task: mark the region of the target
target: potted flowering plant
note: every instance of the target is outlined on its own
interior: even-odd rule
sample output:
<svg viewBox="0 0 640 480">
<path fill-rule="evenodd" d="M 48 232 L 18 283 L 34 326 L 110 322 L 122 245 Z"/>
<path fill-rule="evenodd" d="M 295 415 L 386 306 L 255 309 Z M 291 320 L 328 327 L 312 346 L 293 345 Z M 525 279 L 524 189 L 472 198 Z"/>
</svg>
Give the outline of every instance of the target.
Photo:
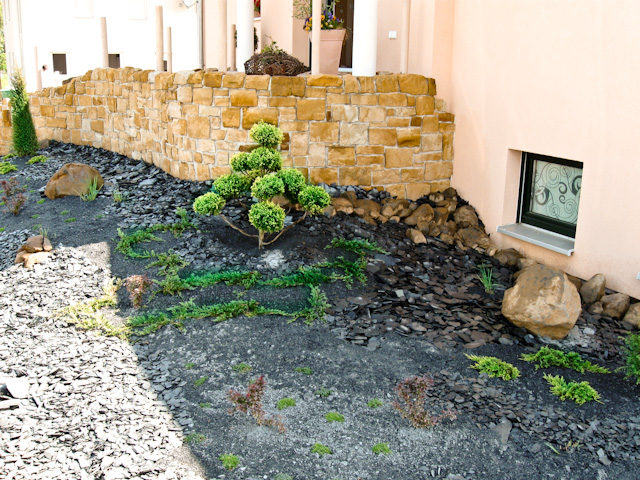
<svg viewBox="0 0 640 480">
<path fill-rule="evenodd" d="M 339 0 L 329 0 L 326 4 L 321 16 L 320 59 L 320 73 L 337 74 L 339 66 L 342 49 L 346 33 L 343 20 L 336 17 L 333 11 Z M 309 32 L 311 39 L 311 32 L 313 23 L 312 10 L 312 0 L 294 0 L 294 17 L 305 21 L 304 26 L 305 31 Z"/>
</svg>

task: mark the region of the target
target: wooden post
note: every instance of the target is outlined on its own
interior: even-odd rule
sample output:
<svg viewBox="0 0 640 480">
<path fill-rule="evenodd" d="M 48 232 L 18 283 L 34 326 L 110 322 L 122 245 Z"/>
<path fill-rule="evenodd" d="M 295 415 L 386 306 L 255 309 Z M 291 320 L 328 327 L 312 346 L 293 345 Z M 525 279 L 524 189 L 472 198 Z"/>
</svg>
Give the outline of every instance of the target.
<svg viewBox="0 0 640 480">
<path fill-rule="evenodd" d="M 100 17 L 101 33 L 102 58 L 103 68 L 109 68 L 108 40 L 107 33 L 107 24 L 106 17 Z"/>
<path fill-rule="evenodd" d="M 35 57 L 36 79 L 36 91 L 40 91 L 43 87 L 42 82 L 42 71 L 39 64 L 38 55 L 38 48 L 34 46 L 35 50 Z"/>
<path fill-rule="evenodd" d="M 320 74 L 320 49 L 321 27 L 322 3 L 320 0 L 316 0 L 312 5 L 312 53 L 311 58 L 312 74 Z"/>
<path fill-rule="evenodd" d="M 401 73 L 408 73 L 409 46 L 410 30 L 411 0 L 404 0 L 403 5 L 403 19 L 401 35 L 400 65 L 400 69 Z"/>
<path fill-rule="evenodd" d="M 171 27 L 167 27 L 167 69 L 168 73 L 173 71 L 172 62 L 172 46 Z"/>
<path fill-rule="evenodd" d="M 156 70 L 160 71 L 164 71 L 163 30 L 163 6 L 156 6 Z"/>
<path fill-rule="evenodd" d="M 218 70 L 226 73 L 228 65 L 228 56 L 227 52 L 228 46 L 228 42 L 227 11 L 227 0 L 218 0 L 218 14 L 219 18 L 218 25 Z M 231 35 L 231 45 L 234 45 L 234 37 Z"/>
</svg>

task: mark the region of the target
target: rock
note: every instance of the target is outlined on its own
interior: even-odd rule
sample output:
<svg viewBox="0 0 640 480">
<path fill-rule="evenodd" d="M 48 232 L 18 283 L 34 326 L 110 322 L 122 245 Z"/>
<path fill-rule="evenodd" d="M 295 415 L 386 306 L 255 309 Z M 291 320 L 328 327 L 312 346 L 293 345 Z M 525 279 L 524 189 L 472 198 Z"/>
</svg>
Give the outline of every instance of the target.
<svg viewBox="0 0 640 480">
<path fill-rule="evenodd" d="M 345 198 L 338 197 L 336 198 L 332 198 L 332 205 L 336 213 L 340 212 L 345 213 L 351 215 L 353 212 L 353 205 L 349 199 Z"/>
<path fill-rule="evenodd" d="M 339 198 L 343 198 L 349 200 L 351 204 L 351 205 L 355 207 L 357 202 L 357 197 L 354 191 L 346 191 L 339 196 Z"/>
<path fill-rule="evenodd" d="M 588 313 L 595 314 L 599 315 L 603 313 L 604 309 L 602 302 L 598 301 L 590 305 L 588 309 Z"/>
<path fill-rule="evenodd" d="M 452 187 L 447 187 L 442 193 L 446 199 L 456 199 L 457 197 L 457 193 L 456 189 Z"/>
<path fill-rule="evenodd" d="M 445 224 L 449 219 L 450 212 L 448 211 L 446 207 L 436 207 L 434 210 L 434 222 L 439 226 Z"/>
<path fill-rule="evenodd" d="M 602 274 L 596 274 L 583 284 L 580 290 L 580 294 L 584 303 L 590 304 L 600 300 L 605 292 L 606 281 L 606 277 Z"/>
<path fill-rule="evenodd" d="M 364 209 L 365 215 L 371 215 L 373 212 L 380 213 L 382 208 L 380 204 L 372 200 L 366 199 L 358 199 L 355 203 L 355 207 L 358 208 Z"/>
<path fill-rule="evenodd" d="M 617 294 L 605 295 L 600 299 L 604 308 L 603 315 L 612 317 L 618 319 L 622 318 L 626 313 L 630 305 L 630 298 L 628 295 L 621 293 L 615 293 Z"/>
<path fill-rule="evenodd" d="M 640 329 L 640 302 L 632 304 L 628 309 L 623 319 L 623 320 L 635 326 L 636 329 Z"/>
<path fill-rule="evenodd" d="M 516 265 L 519 270 L 522 270 L 538 263 L 536 260 L 530 258 L 522 257 L 520 258 L 519 258 Z"/>
<path fill-rule="evenodd" d="M 409 209 L 409 201 L 405 199 L 388 199 L 383 202 L 381 214 L 390 218 L 398 215 L 398 213 L 406 209 Z"/>
<path fill-rule="evenodd" d="M 475 227 L 479 226 L 479 220 L 474 208 L 469 205 L 458 207 L 453 216 L 454 220 L 460 228 Z"/>
<path fill-rule="evenodd" d="M 455 236 L 457 242 L 461 248 L 471 248 L 475 250 L 485 250 L 492 244 L 487 234 L 480 228 L 476 226 L 459 229 Z"/>
<path fill-rule="evenodd" d="M 458 202 L 452 199 L 446 199 L 436 204 L 437 207 L 441 207 L 446 209 L 449 214 L 453 213 L 457 210 Z"/>
<path fill-rule="evenodd" d="M 579 295 L 574 285 L 570 282 L 565 274 L 542 265 L 538 264 L 523 270 L 513 287 L 507 290 L 504 295 L 502 307 L 502 313 L 510 322 L 519 327 L 523 327 L 532 333 L 558 340 L 565 338 L 576 322 L 581 312 L 581 304 Z"/>
<path fill-rule="evenodd" d="M 439 237 L 442 241 L 448 245 L 453 245 L 455 242 L 455 238 L 451 235 L 447 233 L 441 233 Z"/>
<path fill-rule="evenodd" d="M 427 243 L 427 241 L 425 235 L 419 230 L 411 228 L 408 228 L 405 233 L 407 238 L 409 238 L 415 244 L 423 244 Z"/>
<path fill-rule="evenodd" d="M 512 424 L 509 420 L 505 419 L 499 424 L 491 428 L 498 436 L 499 440 L 502 445 L 507 445 L 512 428 Z"/>
<path fill-rule="evenodd" d="M 516 250 L 511 248 L 504 250 L 500 250 L 493 256 L 503 265 L 512 266 L 516 266 L 518 261 L 523 255 Z"/>
<path fill-rule="evenodd" d="M 573 276 L 574 275 L 567 274 L 567 276 L 571 282 L 572 283 L 575 285 L 577 290 L 580 291 L 581 288 L 583 284 L 582 280 L 577 277 Z"/>
<path fill-rule="evenodd" d="M 432 207 L 428 204 L 423 204 L 416 208 L 404 221 L 407 225 L 415 226 L 422 222 L 429 223 L 434 217 L 434 211 Z"/>
<path fill-rule="evenodd" d="M 5 383 L 7 389 L 12 397 L 16 399 L 23 399 L 29 397 L 29 383 L 28 378 L 24 377 L 20 377 L 18 378 L 8 378 Z"/>
<path fill-rule="evenodd" d="M 47 238 L 42 235 L 37 235 L 31 237 L 27 239 L 25 243 L 20 250 L 28 253 L 32 253 L 44 251 L 52 251 L 52 246 L 48 238 Z"/>
<path fill-rule="evenodd" d="M 44 193 L 51 200 L 71 195 L 80 196 L 88 194 L 91 183 L 97 180 L 97 188 L 101 188 L 104 183 L 101 174 L 94 168 L 85 164 L 68 163 L 56 172 L 47 183 Z"/>
<path fill-rule="evenodd" d="M 25 254 L 24 259 L 24 267 L 28 269 L 32 269 L 35 264 L 43 262 L 52 252 L 46 252 L 42 251 L 44 252 L 30 253 Z"/>
</svg>

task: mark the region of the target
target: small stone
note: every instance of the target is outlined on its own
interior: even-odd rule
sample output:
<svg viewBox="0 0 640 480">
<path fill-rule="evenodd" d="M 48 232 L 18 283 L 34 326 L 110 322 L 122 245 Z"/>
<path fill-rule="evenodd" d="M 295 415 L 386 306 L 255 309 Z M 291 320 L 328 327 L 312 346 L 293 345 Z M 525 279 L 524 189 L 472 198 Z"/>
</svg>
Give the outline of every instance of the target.
<svg viewBox="0 0 640 480">
<path fill-rule="evenodd" d="M 583 284 L 579 292 L 581 296 L 584 303 L 590 304 L 599 301 L 605 292 L 606 278 L 603 274 L 596 274 Z"/>
<path fill-rule="evenodd" d="M 28 379 L 24 377 L 18 378 L 12 378 L 6 379 L 6 387 L 12 397 L 18 399 L 23 399 L 29 397 L 29 383 Z"/>
<path fill-rule="evenodd" d="M 601 314 L 618 319 L 622 318 L 626 313 L 630 305 L 630 298 L 628 295 L 621 293 L 615 293 L 617 294 L 605 295 L 600 299 L 602 303 L 604 310 Z"/>
</svg>

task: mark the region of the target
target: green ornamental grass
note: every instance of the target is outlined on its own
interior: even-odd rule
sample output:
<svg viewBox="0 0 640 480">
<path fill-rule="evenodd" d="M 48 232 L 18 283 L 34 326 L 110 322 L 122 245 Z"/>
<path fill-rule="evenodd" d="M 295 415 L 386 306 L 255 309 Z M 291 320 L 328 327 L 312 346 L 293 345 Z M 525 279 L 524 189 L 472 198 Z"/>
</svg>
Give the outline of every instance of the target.
<svg viewBox="0 0 640 480">
<path fill-rule="evenodd" d="M 194 386 L 197 387 L 201 386 L 202 385 L 207 381 L 209 377 L 201 377 L 194 382 Z"/>
<path fill-rule="evenodd" d="M 376 398 L 372 399 L 371 399 L 367 402 L 367 406 L 370 408 L 374 409 L 383 406 L 383 402 L 380 400 Z"/>
<path fill-rule="evenodd" d="M 232 366 L 232 370 L 237 373 L 244 374 L 248 373 L 252 371 L 252 367 L 246 363 L 242 362 L 244 363 L 237 364 Z"/>
<path fill-rule="evenodd" d="M 313 372 L 311 368 L 305 367 L 298 367 L 294 369 L 296 372 L 301 373 L 307 375 L 312 375 Z"/>
</svg>

